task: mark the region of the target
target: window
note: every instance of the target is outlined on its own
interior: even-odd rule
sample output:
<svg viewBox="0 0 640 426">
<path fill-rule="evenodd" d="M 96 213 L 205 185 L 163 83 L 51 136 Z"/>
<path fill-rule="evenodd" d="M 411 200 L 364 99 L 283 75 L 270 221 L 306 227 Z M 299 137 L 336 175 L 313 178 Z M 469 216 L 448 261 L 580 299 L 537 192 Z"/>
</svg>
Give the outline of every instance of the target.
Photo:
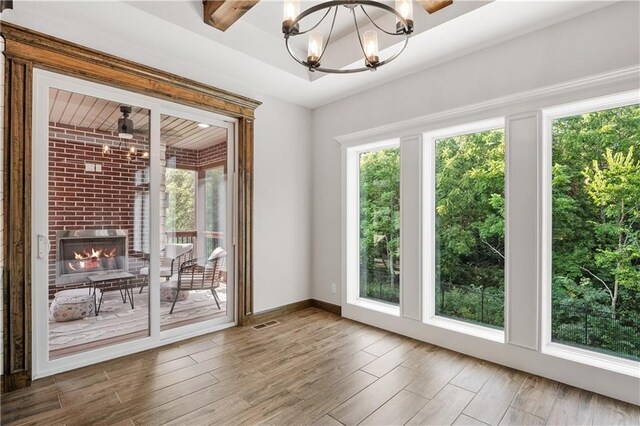
<svg viewBox="0 0 640 426">
<path fill-rule="evenodd" d="M 551 280 L 551 341 L 633 360 L 640 360 L 640 105 L 636 104 L 572 115 L 576 112 L 555 117 L 551 122 L 552 141 L 551 182 L 552 191 Z"/>
<path fill-rule="evenodd" d="M 501 329 L 504 323 L 504 259 L 505 255 L 504 236 L 504 191 L 505 181 L 504 130 L 494 129 L 429 139 L 435 142 L 433 157 L 433 180 L 426 182 L 434 191 L 432 199 L 433 207 L 432 213 L 435 241 L 427 241 L 427 244 L 434 244 L 433 256 L 434 282 L 435 291 L 429 303 L 435 304 L 435 315 Z"/>
<path fill-rule="evenodd" d="M 400 292 L 399 279 L 400 270 L 399 261 L 400 214 L 400 151 L 398 147 L 390 147 L 367 152 L 363 152 L 359 154 L 359 258 L 359 297 L 395 305 L 399 305 L 399 296 Z"/>
</svg>

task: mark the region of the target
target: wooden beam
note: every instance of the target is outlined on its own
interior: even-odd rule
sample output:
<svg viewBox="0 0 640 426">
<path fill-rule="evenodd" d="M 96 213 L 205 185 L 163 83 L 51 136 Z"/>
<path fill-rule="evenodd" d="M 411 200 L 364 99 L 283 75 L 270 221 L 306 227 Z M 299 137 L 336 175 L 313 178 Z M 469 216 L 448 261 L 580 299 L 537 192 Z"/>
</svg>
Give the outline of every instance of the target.
<svg viewBox="0 0 640 426">
<path fill-rule="evenodd" d="M 453 0 L 418 0 L 418 3 L 430 14 L 432 14 L 452 4 L 453 4 Z"/>
<path fill-rule="evenodd" d="M 209 25 L 221 31 L 225 31 L 255 5 L 260 0 L 203 0 L 204 22 Z"/>
</svg>

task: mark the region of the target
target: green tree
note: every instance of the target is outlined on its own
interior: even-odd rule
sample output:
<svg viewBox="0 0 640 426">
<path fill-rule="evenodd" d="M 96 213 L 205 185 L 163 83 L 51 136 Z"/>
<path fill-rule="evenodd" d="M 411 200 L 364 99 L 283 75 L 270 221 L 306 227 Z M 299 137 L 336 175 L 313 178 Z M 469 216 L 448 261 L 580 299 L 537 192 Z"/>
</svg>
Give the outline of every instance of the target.
<svg viewBox="0 0 640 426">
<path fill-rule="evenodd" d="M 363 276 L 362 291 L 366 292 L 372 284 L 365 281 L 370 278 L 369 273 L 376 277 L 375 271 L 383 268 L 386 272 L 386 280 L 389 285 L 396 288 L 399 264 L 400 200 L 400 153 L 398 148 L 391 148 L 360 154 L 360 251 L 361 265 L 368 274 Z M 386 300 L 395 302 L 396 297 L 392 292 Z M 380 287 L 379 291 L 380 295 L 383 291 Z"/>
<path fill-rule="evenodd" d="M 605 287 L 610 297 L 611 313 L 615 316 L 620 286 L 640 290 L 640 247 L 639 243 L 640 231 L 640 162 L 634 159 L 634 150 L 631 146 L 626 153 L 619 152 L 614 154 L 611 149 L 606 149 L 602 167 L 597 159 L 583 171 L 586 191 L 596 206 L 600 209 L 599 220 L 593 223 L 600 245 L 594 254 L 595 264 L 601 272 L 597 274 L 584 266 L 580 268 Z"/>
<path fill-rule="evenodd" d="M 166 217 L 166 224 L 167 230 L 174 231 L 182 231 L 195 230 L 195 172 L 190 170 L 177 169 L 173 168 L 166 168 L 165 180 L 165 188 L 167 200 Z"/>
<path fill-rule="evenodd" d="M 470 134 L 438 140 L 436 147 L 436 232 L 438 241 L 439 267 L 438 275 L 442 281 L 456 285 L 483 287 L 501 287 L 503 283 L 504 257 L 504 134 L 501 129 Z"/>
</svg>

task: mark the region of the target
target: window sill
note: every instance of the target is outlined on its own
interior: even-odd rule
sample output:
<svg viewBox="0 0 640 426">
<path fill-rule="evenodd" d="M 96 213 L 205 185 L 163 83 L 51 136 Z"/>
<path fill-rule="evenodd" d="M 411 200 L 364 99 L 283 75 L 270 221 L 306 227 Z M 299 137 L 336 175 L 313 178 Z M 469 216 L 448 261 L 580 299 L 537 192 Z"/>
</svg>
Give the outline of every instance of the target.
<svg viewBox="0 0 640 426">
<path fill-rule="evenodd" d="M 578 348 L 576 348 L 558 343 L 551 342 L 542 348 L 542 353 L 548 355 L 587 365 L 625 375 L 637 378 L 640 378 L 640 362 L 629 360 Z"/>
<path fill-rule="evenodd" d="M 391 305 L 386 303 L 380 302 L 374 300 L 362 298 L 358 298 L 348 303 L 352 305 L 382 313 L 398 317 L 400 316 L 400 311 L 399 306 Z"/>
<path fill-rule="evenodd" d="M 505 343 L 505 334 L 503 330 L 498 330 L 478 325 L 443 317 L 435 316 L 424 321 L 425 324 L 432 326 L 446 329 L 452 331 L 477 337 L 484 339 L 501 343 Z"/>
</svg>

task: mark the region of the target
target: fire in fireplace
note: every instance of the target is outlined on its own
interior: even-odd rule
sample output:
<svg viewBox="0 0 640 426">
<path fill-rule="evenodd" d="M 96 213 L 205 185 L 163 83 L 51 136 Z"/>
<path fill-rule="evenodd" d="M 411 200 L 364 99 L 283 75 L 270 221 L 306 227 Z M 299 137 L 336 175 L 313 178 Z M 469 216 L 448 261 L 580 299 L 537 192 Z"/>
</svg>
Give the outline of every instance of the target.
<svg viewBox="0 0 640 426">
<path fill-rule="evenodd" d="M 121 271 L 127 269 L 127 232 L 122 230 L 85 230 L 81 231 L 60 231 L 57 235 L 57 273 L 56 284 L 75 283 L 85 281 L 87 275 L 92 273 Z"/>
</svg>

